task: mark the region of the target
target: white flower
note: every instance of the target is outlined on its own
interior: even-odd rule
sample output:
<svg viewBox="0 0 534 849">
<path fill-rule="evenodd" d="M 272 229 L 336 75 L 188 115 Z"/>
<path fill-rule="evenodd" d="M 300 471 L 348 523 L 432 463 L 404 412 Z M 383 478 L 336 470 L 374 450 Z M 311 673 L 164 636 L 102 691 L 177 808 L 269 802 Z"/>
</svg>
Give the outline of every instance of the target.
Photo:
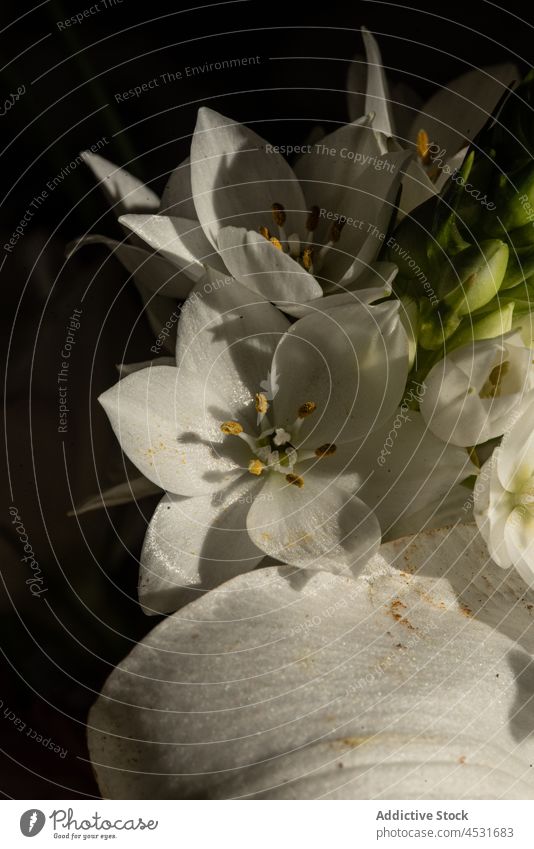
<svg viewBox="0 0 534 849">
<path fill-rule="evenodd" d="M 412 89 L 403 82 L 389 86 L 386 76 L 378 44 L 370 32 L 362 28 L 366 57 L 357 56 L 351 63 L 347 83 L 348 104 L 350 117 L 354 120 L 365 111 L 374 111 L 376 116 L 373 126 L 382 136 L 382 149 L 392 148 L 391 139 L 395 138 L 401 147 L 415 150 L 418 156 L 408 167 L 404 176 L 401 209 L 406 214 L 440 191 L 449 177 L 462 164 L 467 147 L 488 120 L 507 88 L 522 77 L 519 70 L 512 62 L 471 70 L 446 84 L 424 103 Z"/>
<path fill-rule="evenodd" d="M 505 434 L 501 444 L 482 467 L 475 486 L 474 516 L 478 526 L 486 541 L 492 559 L 503 568 L 514 566 L 528 584 L 534 584 L 534 395 L 530 393 L 521 411 Z"/>
<path fill-rule="evenodd" d="M 525 394 L 534 387 L 533 350 L 524 345 L 520 333 L 513 331 L 502 336 L 487 340 L 478 340 L 454 350 L 435 365 L 425 379 L 426 391 L 421 403 L 421 413 L 431 431 L 444 441 L 460 446 L 474 446 L 501 435 L 505 430 L 510 417 L 522 402 Z"/>
<path fill-rule="evenodd" d="M 185 587 L 205 588 L 254 567 L 266 554 L 297 566 L 345 570 L 358 569 L 375 549 L 381 536 L 377 520 L 356 494 L 361 478 L 350 466 L 354 453 L 351 444 L 394 413 L 404 387 L 408 368 L 408 342 L 398 314 L 398 301 L 371 307 L 352 305 L 312 314 L 291 325 L 284 315 L 268 302 L 235 281 L 206 295 L 200 283 L 184 307 L 178 336 L 176 366 L 154 366 L 129 374 L 100 398 L 125 453 L 145 477 L 168 492 L 157 509 L 147 534 L 142 561 L 140 597 L 147 609 L 176 610 Z M 271 404 L 258 388 L 269 372 L 277 375 L 278 390 Z"/>
<path fill-rule="evenodd" d="M 231 274 L 244 285 L 281 305 L 289 314 L 302 316 L 301 304 L 312 303 L 325 294 L 336 295 L 336 305 L 351 301 L 351 291 L 373 287 L 380 290 L 377 298 L 388 294 L 397 268 L 391 263 L 374 263 L 383 244 L 407 152 L 382 155 L 370 115 L 342 127 L 306 149 L 293 170 L 279 151 L 251 130 L 203 106 L 199 111 L 190 157 L 173 171 L 160 202 L 134 178 L 97 155 L 86 154 L 86 158 L 120 213 L 119 221 L 134 240 L 131 244 L 93 235 L 78 240 L 74 249 L 89 242 L 105 242 L 135 277 L 157 294 L 183 298 L 209 268 L 222 278 Z"/>
<path fill-rule="evenodd" d="M 89 751 L 102 795 L 112 799 L 437 799 L 533 799 L 532 656 L 534 649 L 534 595 L 515 572 L 504 573 L 488 560 L 486 546 L 472 527 L 459 526 L 452 531 L 435 531 L 384 545 L 357 579 L 319 572 L 299 581 L 291 568 L 263 569 L 235 578 L 157 625 L 111 674 L 88 720 Z"/>
</svg>

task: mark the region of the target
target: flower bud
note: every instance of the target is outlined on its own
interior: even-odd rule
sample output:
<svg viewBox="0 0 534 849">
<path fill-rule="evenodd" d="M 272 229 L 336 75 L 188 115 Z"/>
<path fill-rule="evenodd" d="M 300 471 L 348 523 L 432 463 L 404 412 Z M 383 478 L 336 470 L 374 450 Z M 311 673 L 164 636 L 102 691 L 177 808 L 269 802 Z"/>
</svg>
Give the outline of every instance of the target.
<svg viewBox="0 0 534 849">
<path fill-rule="evenodd" d="M 479 245 L 473 245 L 461 251 L 453 257 L 440 282 L 440 296 L 444 303 L 451 308 L 456 315 L 464 316 L 486 305 L 498 292 L 505 274 L 508 261 L 509 250 L 507 245 L 499 239 L 481 241 Z"/>
<path fill-rule="evenodd" d="M 514 304 L 509 303 L 504 306 L 489 312 L 477 318 L 470 316 L 465 317 L 457 331 L 447 341 L 446 347 L 448 352 L 470 342 L 495 338 L 509 332 L 514 326 L 513 320 Z"/>
<path fill-rule="evenodd" d="M 525 226 L 534 221 L 534 168 L 531 161 L 520 169 L 508 175 L 504 174 L 499 174 L 495 181 L 492 196 L 496 207 L 494 215 L 488 216 L 485 226 L 485 231 L 489 236 L 502 237 L 503 232 L 509 232 Z"/>
</svg>

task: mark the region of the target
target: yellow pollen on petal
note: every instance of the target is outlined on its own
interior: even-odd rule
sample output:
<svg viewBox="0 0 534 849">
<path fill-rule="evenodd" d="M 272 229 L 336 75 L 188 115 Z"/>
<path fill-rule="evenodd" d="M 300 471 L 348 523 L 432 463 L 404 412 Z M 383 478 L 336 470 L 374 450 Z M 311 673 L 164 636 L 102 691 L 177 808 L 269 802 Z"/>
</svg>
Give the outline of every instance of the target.
<svg viewBox="0 0 534 849">
<path fill-rule="evenodd" d="M 303 250 L 302 255 L 302 264 L 305 270 L 309 271 L 312 267 L 313 263 L 312 258 L 312 249 L 308 247 Z"/>
<path fill-rule="evenodd" d="M 417 141 L 416 145 L 417 149 L 417 153 L 423 165 L 429 165 L 431 161 L 430 148 L 430 142 L 428 134 L 424 129 L 419 129 L 417 136 Z"/>
<path fill-rule="evenodd" d="M 248 468 L 248 472 L 256 476 L 260 476 L 265 468 L 265 466 L 260 459 L 254 459 L 249 462 Z"/>
<path fill-rule="evenodd" d="M 285 209 L 283 205 L 279 203 L 272 203 L 272 214 L 274 222 L 280 227 L 284 226 L 286 220 L 286 216 Z"/>
<path fill-rule="evenodd" d="M 270 233 L 269 229 L 265 226 L 263 226 L 263 225 L 259 227 L 259 232 L 265 239 L 270 240 Z"/>
<path fill-rule="evenodd" d="M 243 428 L 238 422 L 232 421 L 226 421 L 221 424 L 220 428 L 223 433 L 227 435 L 238 435 L 243 432 Z"/>
<path fill-rule="evenodd" d="M 269 409 L 269 405 L 267 397 L 264 393 L 257 393 L 255 396 L 255 408 L 258 413 L 263 414 L 267 413 L 268 409 Z"/>
<path fill-rule="evenodd" d="M 304 486 L 304 482 L 303 478 L 298 475 L 292 474 L 286 474 L 286 480 L 287 482 L 301 488 Z"/>
<path fill-rule="evenodd" d="M 298 418 L 305 418 L 313 413 L 316 409 L 316 403 L 312 401 L 307 401 L 300 406 L 298 410 Z"/>
<path fill-rule="evenodd" d="M 315 453 L 317 457 L 324 457 L 333 455 L 336 452 L 337 448 L 335 444 L 325 444 L 315 449 Z"/>
<path fill-rule="evenodd" d="M 271 244 L 276 248 L 281 251 L 283 250 L 282 245 L 279 239 L 275 237 L 271 237 L 270 240 Z"/>
</svg>

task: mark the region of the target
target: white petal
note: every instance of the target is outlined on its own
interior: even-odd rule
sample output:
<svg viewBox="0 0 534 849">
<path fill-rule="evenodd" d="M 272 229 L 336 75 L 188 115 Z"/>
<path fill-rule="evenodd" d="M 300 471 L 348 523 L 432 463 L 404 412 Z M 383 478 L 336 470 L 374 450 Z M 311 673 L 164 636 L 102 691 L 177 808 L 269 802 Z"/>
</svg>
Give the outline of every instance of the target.
<svg viewBox="0 0 534 849">
<path fill-rule="evenodd" d="M 509 517 L 504 530 L 504 537 L 508 553 L 515 568 L 527 584 L 534 587 L 534 517 L 527 512 L 523 514 L 516 508 Z"/>
<path fill-rule="evenodd" d="M 255 394 L 260 391 L 260 383 L 267 378 L 276 345 L 289 326 L 287 318 L 267 301 L 229 277 L 223 279 L 213 276 L 206 284 L 199 283 L 184 306 L 179 329 L 176 357 L 180 383 L 192 387 L 191 394 L 197 393 L 200 406 L 205 396 L 211 409 L 201 415 L 213 415 L 218 422 L 237 419 L 245 428 L 256 427 Z"/>
<path fill-rule="evenodd" d="M 188 498 L 166 494 L 159 504 L 151 520 L 145 539 L 141 556 L 139 595 L 145 613 L 168 613 L 199 597 L 210 589 L 244 572 L 252 570 L 265 556 L 253 543 L 246 528 L 246 517 L 252 503 L 261 502 L 263 482 L 247 475 L 238 480 L 235 485 L 211 495 Z"/>
<path fill-rule="evenodd" d="M 161 489 L 155 485 L 145 477 L 139 477 L 130 479 L 124 482 L 101 491 L 96 495 L 90 497 L 75 507 L 76 508 L 67 515 L 79 515 L 99 509 L 117 506 L 137 501 L 142 498 L 151 496 L 160 493 Z"/>
<path fill-rule="evenodd" d="M 354 304 L 335 308 L 326 312 L 317 312 L 297 321 L 278 345 L 273 362 L 280 379 L 280 389 L 274 401 L 275 416 L 278 425 L 290 430 L 299 407 L 307 401 L 313 401 L 317 406 L 316 412 L 304 419 L 300 437 L 301 443 L 312 449 L 326 443 L 343 443 L 363 436 L 391 415 L 402 397 L 408 370 L 408 340 L 399 317 L 398 302 L 391 301 L 378 306 L 368 307 Z"/>
<path fill-rule="evenodd" d="M 144 361 L 136 363 L 126 363 L 118 364 L 117 367 L 119 374 L 119 378 L 123 378 L 129 374 L 154 366 L 175 366 L 176 364 L 174 357 L 167 357 L 163 356 L 156 359 Z"/>
<path fill-rule="evenodd" d="M 419 160 L 415 159 L 407 165 L 402 182 L 402 192 L 400 202 L 400 207 L 399 222 L 427 200 L 439 193 L 439 189 L 433 184 Z"/>
<path fill-rule="evenodd" d="M 422 530 L 424 521 L 429 521 L 457 484 L 477 471 L 465 450 L 442 442 L 427 429 L 420 414 L 409 408 L 406 402 L 390 421 L 376 430 L 361 444 L 357 464 L 361 476 L 366 481 L 357 493 L 375 512 L 381 527 L 383 539 L 392 539 Z M 465 520 L 465 512 L 456 515 L 456 520 Z M 469 490 L 464 488 L 464 502 L 469 496 Z M 426 516 L 423 511 L 426 507 L 431 507 Z"/>
<path fill-rule="evenodd" d="M 459 527 L 452 532 L 436 531 L 384 545 L 358 580 L 318 572 L 303 578 L 289 568 L 259 570 L 233 579 L 158 625 L 112 673 L 89 717 L 89 749 L 103 798 L 131 799 L 238 798 L 307 799 L 534 799 L 532 716 L 533 595 L 515 572 L 506 573 L 489 563 L 484 544 L 471 528 Z"/>
<path fill-rule="evenodd" d="M 205 275 L 207 264 L 224 275 L 227 271 L 219 255 L 207 240 L 198 221 L 160 215 L 128 215 L 120 217 L 120 223 L 134 233 L 173 265 L 183 270 L 185 275 L 195 282 Z"/>
<path fill-rule="evenodd" d="M 151 329 L 156 339 L 156 344 L 158 351 L 165 351 L 174 355 L 176 346 L 177 325 L 181 308 L 175 298 L 164 297 L 152 291 L 134 275 L 134 281 L 144 307 L 144 311 Z M 174 273 L 178 274 L 175 268 Z"/>
<path fill-rule="evenodd" d="M 177 271 L 176 265 L 171 263 L 165 258 L 143 248 L 95 234 L 92 234 L 81 238 L 69 246 L 67 256 L 72 256 L 80 247 L 90 244 L 105 244 L 135 279 L 137 284 L 141 284 L 150 292 L 166 297 L 185 299 L 192 288 L 192 278 Z M 125 216 L 129 218 L 138 216 Z"/>
<path fill-rule="evenodd" d="M 159 206 L 159 198 L 151 189 L 125 170 L 115 165 L 99 155 L 85 150 L 81 155 L 85 163 L 89 166 L 99 183 L 114 211 L 117 216 L 131 212 L 136 213 L 155 211 Z"/>
<path fill-rule="evenodd" d="M 519 414 L 505 435 L 501 444 L 497 469 L 500 481 L 504 488 L 513 492 L 515 488 L 515 479 L 527 477 L 534 472 L 534 393 L 527 393 L 518 411 Z"/>
<path fill-rule="evenodd" d="M 474 502 L 474 517 L 478 527 L 486 542 L 493 561 L 502 568 L 507 568 L 513 565 L 505 537 L 505 528 L 513 506 L 510 494 L 506 492 L 500 483 L 497 468 L 501 449 L 497 448 L 489 459 L 483 464 L 476 482 L 473 494 Z"/>
<path fill-rule="evenodd" d="M 378 548 L 380 541 L 380 530 L 377 520 L 367 506 L 357 497 L 347 493 L 346 489 L 325 477 L 316 476 L 313 470 L 303 473 L 304 486 L 300 487 L 286 481 L 282 474 L 270 473 L 262 491 L 266 498 L 254 502 L 248 514 L 247 527 L 251 538 L 258 547 L 271 557 L 301 568 L 321 569 L 348 574 L 357 574 Z"/>
<path fill-rule="evenodd" d="M 322 295 L 321 287 L 314 277 L 286 253 L 277 248 L 261 235 L 243 228 L 225 227 L 219 232 L 219 245 L 222 258 L 233 276 L 244 286 L 270 300 L 282 303 L 299 304 Z"/>
<path fill-rule="evenodd" d="M 196 212 L 208 239 L 216 248 L 219 229 L 231 225 L 257 231 L 262 224 L 273 229 L 271 209 L 273 203 L 281 203 L 287 211 L 287 233 L 300 232 L 306 214 L 304 200 L 298 181 L 289 165 L 280 154 L 272 151 L 265 141 L 250 129 L 231 120 L 206 107 L 201 107 L 191 146 L 191 179 Z"/>
<path fill-rule="evenodd" d="M 471 141 L 487 121 L 496 105 L 510 84 L 521 77 L 516 66 L 510 63 L 490 66 L 484 69 L 474 69 L 460 76 L 438 90 L 423 107 L 421 113 L 414 121 L 410 134 L 411 140 L 415 143 L 419 129 L 425 129 L 431 141 L 444 149 L 448 157 L 453 156 L 466 141 Z"/>
<path fill-rule="evenodd" d="M 196 219 L 197 217 L 193 197 L 191 182 L 191 170 L 189 156 L 183 162 L 172 171 L 168 181 L 163 192 L 159 212 L 164 215 L 170 215 L 188 219 Z"/>
<path fill-rule="evenodd" d="M 365 113 L 365 99 L 367 75 L 366 57 L 358 52 L 350 62 L 346 83 L 347 95 L 347 103 L 350 120 L 355 121 L 361 118 Z"/>
<path fill-rule="evenodd" d="M 193 495 L 214 492 L 234 479 L 245 462 L 244 453 L 237 450 L 244 444 L 239 440 L 228 441 L 221 432 L 219 424 L 225 418 L 217 419 L 217 396 L 207 396 L 205 386 L 185 380 L 179 369 L 166 366 L 156 366 L 131 374 L 106 391 L 99 399 L 109 418 L 114 431 L 126 455 L 145 476 L 166 491 L 187 495 Z"/>
<path fill-rule="evenodd" d="M 391 110 L 389 91 L 378 44 L 373 36 L 366 28 L 362 26 L 362 34 L 366 53 L 367 65 L 367 83 L 365 103 L 365 111 L 374 113 L 376 117 L 373 124 L 375 130 L 384 134 L 388 137 L 395 135 Z"/>
</svg>

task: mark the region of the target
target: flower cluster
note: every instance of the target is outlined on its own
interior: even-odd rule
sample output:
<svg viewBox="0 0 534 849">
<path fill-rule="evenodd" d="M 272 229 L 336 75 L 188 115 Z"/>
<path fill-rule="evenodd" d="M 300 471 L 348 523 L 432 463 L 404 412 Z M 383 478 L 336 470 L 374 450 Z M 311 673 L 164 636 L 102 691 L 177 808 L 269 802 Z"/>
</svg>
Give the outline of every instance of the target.
<svg viewBox="0 0 534 849">
<path fill-rule="evenodd" d="M 150 350 L 167 356 L 121 367 L 121 377 L 99 397 L 123 451 L 141 474 L 136 480 L 114 485 L 102 498 L 109 506 L 156 492 L 162 496 L 148 527 L 140 559 L 139 598 L 145 612 L 176 614 L 153 633 L 157 645 L 188 645 L 190 621 L 263 617 L 274 587 L 290 606 L 304 578 L 334 600 L 354 586 L 343 607 L 374 620 L 353 584 L 358 574 L 374 580 L 380 544 L 469 521 L 469 547 L 484 544 L 496 566 L 516 568 L 515 580 L 534 584 L 534 363 L 530 292 L 534 275 L 534 171 L 530 159 L 530 109 L 534 80 L 530 74 L 502 107 L 503 95 L 518 73 L 511 65 L 471 73 L 453 83 L 418 111 L 391 98 L 377 43 L 364 29 L 366 61 L 355 60 L 348 80 L 351 121 L 323 137 L 320 144 L 302 144 L 293 164 L 256 132 L 206 107 L 200 108 L 188 158 L 172 171 L 161 198 L 126 172 L 92 153 L 85 158 L 110 198 L 124 232 L 122 241 L 92 234 L 77 241 L 72 250 L 94 242 L 107 244 L 134 279 L 158 342 Z M 334 630 L 311 597 L 299 596 L 318 622 L 311 643 Z M 111 680 L 106 698 L 113 701 L 128 685 L 120 671 Z M 112 737 L 122 714 L 109 720 L 107 700 L 96 712 Z M 145 710 L 150 701 L 135 688 L 127 702 Z M 250 625 L 239 627 L 234 645 L 248 645 Z M 144 647 L 132 654 L 131 668 L 145 669 Z M 222 749 L 209 768 L 225 770 L 228 761 Z M 401 600 L 390 611 L 393 621 L 406 621 Z M 156 747 L 167 738 L 164 720 L 153 734 Z M 307 732 L 295 737 L 295 747 L 310 739 Z M 277 737 L 268 746 L 269 753 L 284 745 Z M 264 589 L 261 601 L 250 602 L 259 587 Z M 421 622 L 425 635 L 437 626 Z M 158 689 L 154 703 L 166 703 Z M 491 114 L 500 102 L 498 121 Z"/>
</svg>

